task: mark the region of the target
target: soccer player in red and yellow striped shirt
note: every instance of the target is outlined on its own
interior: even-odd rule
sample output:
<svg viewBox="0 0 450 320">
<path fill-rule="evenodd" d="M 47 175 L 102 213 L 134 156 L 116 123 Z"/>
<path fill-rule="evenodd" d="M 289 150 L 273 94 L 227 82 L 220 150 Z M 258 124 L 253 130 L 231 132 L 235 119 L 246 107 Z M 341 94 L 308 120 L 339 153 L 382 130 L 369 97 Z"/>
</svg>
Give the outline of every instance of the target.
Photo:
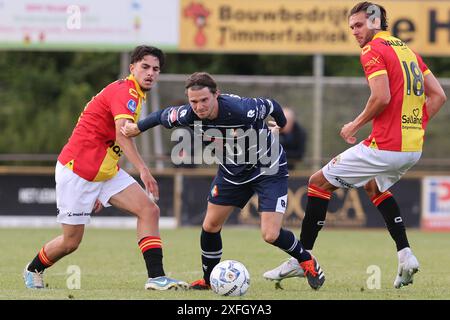
<svg viewBox="0 0 450 320">
<path fill-rule="evenodd" d="M 162 243 L 159 233 L 159 208 L 149 196 L 159 197 L 158 185 L 140 155 L 133 140 L 123 135 L 119 130 L 127 122 L 134 122 L 138 120 L 141 107 L 146 92 L 150 90 L 159 77 L 160 69 L 164 63 L 164 54 L 160 49 L 148 46 L 137 46 L 131 55 L 130 74 L 128 78 L 115 81 L 107 86 L 87 104 L 78 121 L 68 142 L 60 153 L 55 171 L 57 206 L 58 211 L 57 220 L 62 226 L 62 234 L 44 245 L 37 255 L 27 266 L 24 271 L 25 285 L 29 288 L 44 288 L 42 272 L 57 261 L 77 249 L 83 237 L 85 224 L 89 223 L 92 210 L 96 212 L 104 206 L 112 205 L 137 217 L 137 232 L 138 244 L 144 258 L 147 269 L 148 279 L 144 289 L 166 290 L 173 288 L 188 288 L 188 283 L 166 277 L 163 267 Z M 118 162 L 123 153 L 139 172 L 145 191 L 131 176 L 118 166 Z"/>
<path fill-rule="evenodd" d="M 310 177 L 308 189 L 308 199 L 301 231 L 301 241 L 306 250 L 311 250 L 319 232 L 324 225 L 329 201 L 333 191 L 339 188 L 352 188 L 363 187 L 384 218 L 388 229 L 397 247 L 399 262 L 398 273 L 394 281 L 394 287 L 398 288 L 412 283 L 413 276 L 419 267 L 419 263 L 411 251 L 398 205 L 388 189 L 395 183 L 420 159 L 424 135 L 428 122 L 439 110 L 446 101 L 446 96 L 441 86 L 418 54 L 413 51 L 401 40 L 391 35 L 388 31 L 386 12 L 383 7 L 369 2 L 359 2 L 349 13 L 349 25 L 355 38 L 362 49 L 361 54 L 361 61 L 371 93 L 364 109 L 353 121 L 344 125 L 339 135 L 350 144 L 356 143 L 355 133 L 371 120 L 373 129 L 369 137 L 355 146 L 347 149 Z M 286 274 L 291 264 L 286 263 L 267 273 L 276 274 L 276 270 L 282 270 Z"/>
</svg>

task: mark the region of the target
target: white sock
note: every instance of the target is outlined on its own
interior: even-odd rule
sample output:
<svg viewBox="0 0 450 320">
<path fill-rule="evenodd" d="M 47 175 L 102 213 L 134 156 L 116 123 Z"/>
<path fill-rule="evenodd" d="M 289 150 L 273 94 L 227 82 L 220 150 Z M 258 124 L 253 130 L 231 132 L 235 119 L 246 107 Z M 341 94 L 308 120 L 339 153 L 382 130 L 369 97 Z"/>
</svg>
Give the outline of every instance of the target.
<svg viewBox="0 0 450 320">
<path fill-rule="evenodd" d="M 401 262 L 405 261 L 407 257 L 409 257 L 412 253 L 411 249 L 408 247 L 406 247 L 399 251 L 398 252 L 398 256 L 399 262 Z"/>
</svg>

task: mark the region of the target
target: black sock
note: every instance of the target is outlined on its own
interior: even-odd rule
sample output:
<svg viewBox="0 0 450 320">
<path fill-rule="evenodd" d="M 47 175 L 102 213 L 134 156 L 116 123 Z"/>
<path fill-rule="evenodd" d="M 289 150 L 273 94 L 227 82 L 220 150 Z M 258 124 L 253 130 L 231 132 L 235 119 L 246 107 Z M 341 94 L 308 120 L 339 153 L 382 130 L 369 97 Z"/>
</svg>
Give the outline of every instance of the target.
<svg viewBox="0 0 450 320">
<path fill-rule="evenodd" d="M 220 262 L 222 254 L 222 241 L 220 232 L 214 233 L 207 232 L 202 228 L 200 243 L 202 252 L 201 261 L 202 259 L 202 267 L 204 274 L 204 279 L 207 284 L 211 283 L 210 282 L 210 275 L 214 267 Z"/>
<path fill-rule="evenodd" d="M 44 246 L 28 266 L 27 270 L 31 272 L 42 272 L 47 268 L 54 264 L 53 263 L 53 262 L 49 260 L 49 258 L 45 255 Z"/>
<path fill-rule="evenodd" d="M 153 236 L 149 236 L 142 239 L 138 243 L 144 258 L 149 278 L 153 278 L 165 275 L 162 262 L 163 258 L 161 238 Z"/>
<path fill-rule="evenodd" d="M 271 244 L 285 251 L 300 262 L 306 261 L 311 259 L 311 255 L 304 249 L 301 243 L 295 236 L 291 231 L 282 228 L 281 227 L 279 237 Z"/>
<path fill-rule="evenodd" d="M 381 213 L 383 217 L 388 230 L 392 238 L 396 242 L 397 251 L 399 251 L 410 246 L 407 238 L 406 231 L 400 212 L 400 210 L 397 203 L 390 192 L 387 191 L 372 198 L 372 201 L 377 208 Z"/>
<path fill-rule="evenodd" d="M 303 246 L 307 250 L 312 250 L 314 244 L 319 232 L 325 224 L 325 220 L 329 201 L 331 197 L 331 193 L 314 186 L 310 185 L 308 187 L 308 196 L 307 203 L 305 211 L 305 216 L 302 223 L 301 229 L 300 240 Z"/>
</svg>

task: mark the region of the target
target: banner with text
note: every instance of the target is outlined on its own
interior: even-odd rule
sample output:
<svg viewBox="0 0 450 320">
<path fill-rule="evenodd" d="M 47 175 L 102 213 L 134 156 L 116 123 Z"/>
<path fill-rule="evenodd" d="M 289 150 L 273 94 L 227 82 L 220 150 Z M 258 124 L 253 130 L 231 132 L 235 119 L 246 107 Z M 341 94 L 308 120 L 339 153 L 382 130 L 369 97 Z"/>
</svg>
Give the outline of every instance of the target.
<svg viewBox="0 0 450 320">
<path fill-rule="evenodd" d="M 450 230 L 450 176 L 444 176 L 442 177 L 427 177 L 423 179 L 423 193 L 422 198 L 424 199 L 423 203 L 422 212 L 423 214 L 421 224 L 422 228 L 429 230 Z"/>
<path fill-rule="evenodd" d="M 150 1 L 136 0 L 113 1 L 105 0 L 14 0 L 0 1 L 0 49 L 102 50 L 128 50 L 140 44 L 150 44 L 167 49 L 175 50 L 178 46 L 178 10 L 179 0 Z"/>
<path fill-rule="evenodd" d="M 341 189 L 335 191 L 330 202 L 326 219 L 326 227 L 361 228 L 365 227 L 374 228 L 385 228 L 385 223 L 381 214 L 372 203 L 363 188 L 345 190 Z M 184 178 L 183 183 L 181 225 L 201 225 L 206 214 L 207 198 L 211 191 L 212 177 L 190 176 Z M 391 189 L 402 212 L 403 219 L 406 227 L 420 227 L 420 220 L 421 198 L 420 196 L 421 178 L 404 178 L 395 184 Z M 307 177 L 299 177 L 289 176 L 288 187 L 289 185 L 287 208 L 284 214 L 283 225 L 289 228 L 299 228 L 304 217 L 307 197 Z M 258 211 L 258 197 L 254 195 L 243 210 L 236 209 L 229 217 L 226 223 L 233 225 L 260 225 L 260 217 Z"/>
<path fill-rule="evenodd" d="M 56 218 L 57 211 L 56 208 L 56 200 L 55 179 L 54 175 L 42 174 L 0 174 L 0 217 L 5 216 L 47 216 Z M 169 195 L 173 194 L 174 183 L 173 177 L 163 176 L 160 177 L 155 174 L 161 194 L 165 194 Z M 162 197 L 157 204 L 162 208 L 160 216 L 174 216 L 173 201 L 172 197 Z M 97 216 L 131 216 L 113 207 L 108 207 L 101 211 Z M 136 178 L 139 183 L 140 178 Z"/>
<path fill-rule="evenodd" d="M 348 14 L 357 1 L 304 0 L 306 1 L 286 0 L 275 1 L 267 0 L 216 0 L 212 1 L 200 0 L 180 0 L 180 51 L 202 52 L 259 53 L 293 53 L 358 54 L 360 50 L 348 26 Z M 425 55 L 442 56 L 450 56 L 450 1 L 415 1 L 394 0 L 390 1 L 375 1 L 387 9 L 389 29 L 396 36 L 408 43 L 410 47 Z"/>
</svg>

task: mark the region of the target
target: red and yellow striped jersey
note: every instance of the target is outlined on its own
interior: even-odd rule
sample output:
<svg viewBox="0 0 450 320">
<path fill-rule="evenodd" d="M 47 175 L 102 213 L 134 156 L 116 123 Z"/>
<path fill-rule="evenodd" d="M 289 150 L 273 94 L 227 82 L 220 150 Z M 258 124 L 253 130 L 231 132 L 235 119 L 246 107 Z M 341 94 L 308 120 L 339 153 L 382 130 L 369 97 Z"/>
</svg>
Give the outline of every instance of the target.
<svg viewBox="0 0 450 320">
<path fill-rule="evenodd" d="M 404 42 L 385 31 L 376 34 L 373 39 L 362 49 L 360 58 L 367 80 L 382 74 L 388 75 L 391 98 L 390 102 L 382 112 L 374 118 L 372 132 L 364 142 L 365 145 L 382 150 L 401 151 L 422 151 L 423 139 L 428 117 L 426 110 L 424 86 L 424 76 L 430 72 L 420 56 L 411 50 Z"/>
<path fill-rule="evenodd" d="M 69 168 L 75 173 L 81 177 L 89 181 L 102 181 L 107 180 L 115 176 L 118 171 L 118 161 L 123 152 L 120 147 L 116 142 L 116 137 L 115 120 L 122 118 L 132 119 L 135 123 L 139 117 L 142 100 L 145 96 L 136 80 L 131 74 L 127 79 L 118 80 L 108 85 L 89 102 L 80 116 L 69 140 L 62 150 L 57 160 Z"/>
</svg>

